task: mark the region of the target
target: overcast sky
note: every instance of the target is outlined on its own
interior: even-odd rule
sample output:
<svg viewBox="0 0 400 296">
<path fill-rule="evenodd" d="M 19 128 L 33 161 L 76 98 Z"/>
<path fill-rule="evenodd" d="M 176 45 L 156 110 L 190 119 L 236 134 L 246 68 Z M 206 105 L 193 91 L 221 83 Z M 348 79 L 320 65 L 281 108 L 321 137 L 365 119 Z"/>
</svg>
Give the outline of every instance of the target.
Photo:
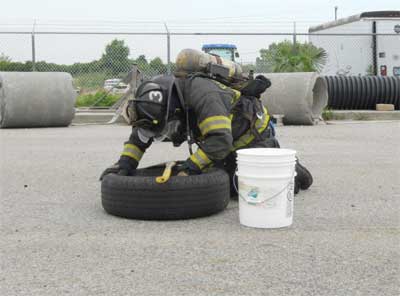
<svg viewBox="0 0 400 296">
<path fill-rule="evenodd" d="M 236 0 L 224 1 L 208 0 L 186 1 L 174 0 L 152 0 L 148 1 L 126 0 L 105 1 L 101 0 L 0 0 L 0 31 L 31 31 L 34 20 L 36 20 L 36 31 L 61 31 L 164 32 L 164 21 L 172 32 L 293 32 L 293 21 L 296 21 L 297 31 L 306 32 L 309 26 L 333 20 L 334 16 L 334 7 L 338 6 L 338 17 L 345 17 L 365 11 L 380 10 L 400 10 L 400 0 L 352 0 L 276 0 L 272 1 L 252 0 Z M 37 39 L 37 60 L 61 63 L 68 63 L 89 61 L 100 58 L 106 44 L 115 38 L 123 39 L 130 48 L 132 59 L 143 53 L 150 58 L 159 56 L 166 61 L 166 38 L 162 36 L 101 36 L 39 35 Z M 202 44 L 215 42 L 236 44 L 245 62 L 253 60 L 260 48 L 267 47 L 269 43 L 283 39 L 275 37 L 210 36 L 175 36 L 171 38 L 172 58 L 183 48 L 188 47 L 201 48 Z M 30 35 L 8 35 L 0 34 L 0 52 L 9 56 L 14 60 L 27 60 L 31 58 Z"/>
</svg>

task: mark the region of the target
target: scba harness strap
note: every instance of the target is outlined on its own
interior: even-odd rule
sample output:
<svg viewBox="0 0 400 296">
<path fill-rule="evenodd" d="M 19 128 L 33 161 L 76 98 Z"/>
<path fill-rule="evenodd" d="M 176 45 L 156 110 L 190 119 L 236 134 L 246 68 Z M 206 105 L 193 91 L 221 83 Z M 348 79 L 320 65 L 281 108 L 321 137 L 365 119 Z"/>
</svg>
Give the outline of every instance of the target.
<svg viewBox="0 0 400 296">
<path fill-rule="evenodd" d="M 231 124 L 235 114 L 240 114 L 240 116 L 249 122 L 249 129 L 233 143 L 233 151 L 248 145 L 254 140 L 262 141 L 263 139 L 261 135 L 269 126 L 270 118 L 266 109 L 258 97 L 249 95 L 244 95 L 240 92 L 218 81 L 203 73 L 195 73 L 187 76 L 184 82 L 184 94 L 187 101 L 190 96 L 190 90 L 194 79 L 198 77 L 209 79 L 215 83 L 219 87 L 224 90 L 229 89 L 233 91 L 234 98 L 232 100 L 232 105 L 231 114 L 229 118 L 223 118 L 219 116 L 214 116 L 207 118 L 200 123 L 199 127 L 200 131 L 203 136 L 213 129 L 225 128 L 231 130 Z M 261 83 L 249 84 L 249 88 L 247 88 L 247 94 L 252 88 L 252 91 L 260 92 L 262 83 L 262 91 L 263 91 L 270 86 L 269 80 Z M 190 135 L 191 140 L 191 144 L 195 143 L 200 147 L 199 143 L 194 138 L 191 133 L 189 118 L 187 115 L 187 121 L 188 135 Z M 188 114 L 187 105 L 184 111 Z"/>
</svg>

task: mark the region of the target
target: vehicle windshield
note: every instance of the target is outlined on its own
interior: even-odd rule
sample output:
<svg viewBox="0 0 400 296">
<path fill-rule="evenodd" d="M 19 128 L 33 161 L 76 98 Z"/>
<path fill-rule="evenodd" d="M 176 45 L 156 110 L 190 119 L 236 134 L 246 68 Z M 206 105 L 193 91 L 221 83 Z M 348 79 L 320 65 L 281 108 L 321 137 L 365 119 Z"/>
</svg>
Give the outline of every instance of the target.
<svg viewBox="0 0 400 296">
<path fill-rule="evenodd" d="M 224 59 L 232 61 L 233 59 L 233 51 L 230 49 L 219 48 L 215 48 L 213 49 L 206 49 L 207 54 L 208 53 L 217 55 Z"/>
</svg>

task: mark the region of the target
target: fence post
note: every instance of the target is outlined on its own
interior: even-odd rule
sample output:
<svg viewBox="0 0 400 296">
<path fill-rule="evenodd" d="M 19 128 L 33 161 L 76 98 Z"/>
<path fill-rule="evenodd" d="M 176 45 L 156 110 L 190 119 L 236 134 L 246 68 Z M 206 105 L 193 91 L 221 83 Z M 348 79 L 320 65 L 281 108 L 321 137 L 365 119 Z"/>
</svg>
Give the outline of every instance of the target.
<svg viewBox="0 0 400 296">
<path fill-rule="evenodd" d="M 297 41 L 296 26 L 296 22 L 293 22 L 293 53 L 296 54 L 297 52 L 297 45 L 296 47 Z"/>
<path fill-rule="evenodd" d="M 171 74 L 171 69 L 170 52 L 170 33 L 166 23 L 165 21 L 164 24 L 167 34 L 167 73 L 170 74 Z"/>
<path fill-rule="evenodd" d="M 32 71 L 35 72 L 36 70 L 36 64 L 35 66 L 36 60 L 35 43 L 35 31 L 36 21 L 35 19 L 33 26 L 31 36 L 32 55 Z"/>
</svg>

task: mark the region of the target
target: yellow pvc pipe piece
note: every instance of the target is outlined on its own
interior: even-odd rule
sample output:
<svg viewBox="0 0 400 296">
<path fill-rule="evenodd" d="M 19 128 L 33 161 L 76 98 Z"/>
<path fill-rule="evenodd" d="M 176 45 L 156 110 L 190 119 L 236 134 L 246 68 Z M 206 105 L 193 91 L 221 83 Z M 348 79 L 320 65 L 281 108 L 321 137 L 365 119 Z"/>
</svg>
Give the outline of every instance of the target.
<svg viewBox="0 0 400 296">
<path fill-rule="evenodd" d="M 166 183 L 169 179 L 171 175 L 173 166 L 175 166 L 176 162 L 169 162 L 167 163 L 162 176 L 160 176 L 156 177 L 156 182 L 160 184 L 162 183 Z"/>
</svg>

